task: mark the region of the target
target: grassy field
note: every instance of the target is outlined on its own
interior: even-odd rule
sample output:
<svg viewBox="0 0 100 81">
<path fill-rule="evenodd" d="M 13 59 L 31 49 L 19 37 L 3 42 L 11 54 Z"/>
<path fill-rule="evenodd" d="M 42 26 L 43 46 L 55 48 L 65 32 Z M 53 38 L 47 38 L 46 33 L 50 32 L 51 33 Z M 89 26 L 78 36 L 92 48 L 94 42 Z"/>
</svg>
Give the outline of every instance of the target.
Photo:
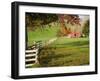
<svg viewBox="0 0 100 81">
<path fill-rule="evenodd" d="M 62 37 L 58 37 L 56 36 L 57 32 L 59 29 L 59 27 L 54 27 L 52 28 L 47 28 L 47 29 L 45 28 L 42 32 L 40 29 L 36 29 L 33 33 L 33 31 L 28 31 L 28 44 L 29 46 L 32 45 L 33 41 L 40 41 L 40 40 L 44 42 L 45 41 L 51 39 L 55 37 L 57 37 L 57 40 L 56 40 L 52 43 L 51 44 L 40 49 L 40 51 L 38 55 L 38 57 L 39 63 L 34 65 L 34 66 L 31 67 L 48 67 L 63 66 L 76 66 L 85 65 L 89 65 L 89 38 L 72 38 Z"/>
<path fill-rule="evenodd" d="M 64 37 L 62 38 L 58 38 L 58 40 L 53 43 L 48 47 L 43 48 L 40 53 L 39 55 L 40 61 L 41 59 L 40 64 L 40 66 L 48 67 L 53 66 L 75 66 L 84 65 L 88 65 L 89 63 L 89 42 L 88 40 L 90 39 L 86 38 L 71 38 L 69 39 Z"/>
<path fill-rule="evenodd" d="M 40 40 L 44 42 L 45 41 L 50 39 L 56 37 L 57 32 L 59 29 L 59 27 L 50 27 L 52 28 L 47 27 L 47 28 L 40 30 L 42 29 L 38 28 L 34 31 L 28 30 L 28 46 L 31 46 L 33 43 L 33 41 L 40 41 Z"/>
</svg>

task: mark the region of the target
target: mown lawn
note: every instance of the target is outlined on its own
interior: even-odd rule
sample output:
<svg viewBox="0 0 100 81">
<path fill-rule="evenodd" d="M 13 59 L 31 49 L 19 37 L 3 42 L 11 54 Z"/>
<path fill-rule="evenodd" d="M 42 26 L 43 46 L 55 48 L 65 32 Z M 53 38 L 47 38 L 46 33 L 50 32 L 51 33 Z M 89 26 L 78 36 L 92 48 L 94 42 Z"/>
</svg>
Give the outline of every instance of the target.
<svg viewBox="0 0 100 81">
<path fill-rule="evenodd" d="M 28 46 L 31 46 L 32 45 L 34 41 L 42 41 L 43 42 L 55 37 L 56 37 L 57 33 L 57 32 L 59 29 L 59 27 L 50 27 L 52 28 L 47 27 L 43 29 L 38 28 L 34 31 L 30 30 L 28 30 Z"/>
<path fill-rule="evenodd" d="M 34 66 L 31 67 L 48 67 L 63 66 L 76 66 L 85 65 L 89 65 L 89 40 L 88 36 L 87 38 L 72 38 L 62 37 L 58 37 L 56 41 L 55 41 L 49 45 L 48 46 L 44 46 L 44 47 L 40 49 L 38 56 L 38 59 L 39 63 L 34 65 Z M 28 46 L 31 46 L 32 45 L 34 41 L 40 41 L 44 42 L 56 37 L 57 37 L 57 32 L 59 29 L 59 27 L 55 27 L 49 28 L 48 27 L 42 30 L 38 29 L 37 29 L 34 31 L 28 31 Z"/>
<path fill-rule="evenodd" d="M 36 66 L 34 65 L 33 67 L 49 67 L 62 66 L 76 66 L 85 65 L 89 65 L 89 39 L 87 38 L 70 38 L 62 37 L 60 38 L 50 45 L 41 49 L 40 51 L 38 61 L 39 59 L 39 64 L 37 65 L 36 63 Z"/>
<path fill-rule="evenodd" d="M 55 49 L 55 56 L 60 56 L 58 57 L 58 60 L 56 60 L 57 63 L 57 61 L 60 62 L 60 63 L 57 64 L 60 66 L 60 63 L 61 63 L 61 65 L 67 65 L 68 66 L 74 65 L 75 66 L 75 65 L 86 65 L 89 64 L 89 39 L 88 38 L 70 38 L 69 39 L 65 37 L 62 37 L 62 38 L 58 38 L 58 40 L 54 42 L 54 44 L 52 44 L 52 46 L 55 46 L 56 49 Z M 61 60 L 62 62 L 60 62 Z"/>
</svg>

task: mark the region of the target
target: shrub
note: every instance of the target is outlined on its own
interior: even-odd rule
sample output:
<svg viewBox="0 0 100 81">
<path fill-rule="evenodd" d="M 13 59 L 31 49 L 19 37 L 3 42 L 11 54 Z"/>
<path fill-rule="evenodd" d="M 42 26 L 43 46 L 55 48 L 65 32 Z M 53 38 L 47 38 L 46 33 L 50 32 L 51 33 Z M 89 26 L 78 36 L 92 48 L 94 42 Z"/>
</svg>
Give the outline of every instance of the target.
<svg viewBox="0 0 100 81">
<path fill-rule="evenodd" d="M 40 49 L 40 52 L 38 56 L 38 59 L 40 66 L 44 67 L 48 67 L 49 65 L 49 64 L 53 58 L 54 56 L 54 51 L 53 51 L 49 49 L 50 50 L 45 49 L 47 50 L 42 49 L 41 51 Z"/>
</svg>

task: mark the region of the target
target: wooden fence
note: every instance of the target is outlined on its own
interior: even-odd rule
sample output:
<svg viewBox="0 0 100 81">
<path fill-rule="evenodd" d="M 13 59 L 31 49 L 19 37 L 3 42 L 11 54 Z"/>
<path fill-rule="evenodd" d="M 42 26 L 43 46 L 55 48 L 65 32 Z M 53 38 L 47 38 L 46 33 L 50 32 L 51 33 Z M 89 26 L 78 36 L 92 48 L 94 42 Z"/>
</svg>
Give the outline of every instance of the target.
<svg viewBox="0 0 100 81">
<path fill-rule="evenodd" d="M 28 67 L 34 66 L 33 65 L 38 62 L 37 57 L 38 59 L 38 51 L 39 49 L 37 47 L 36 49 L 30 50 L 26 50 L 25 58 L 25 62 L 26 66 L 25 64 L 26 69 Z"/>
<path fill-rule="evenodd" d="M 38 57 L 39 49 L 40 49 L 42 45 L 41 41 L 37 42 L 36 43 L 36 44 L 31 47 L 33 49 L 26 50 L 25 53 L 25 66 L 26 68 L 34 66 L 34 64 L 38 63 Z"/>
</svg>

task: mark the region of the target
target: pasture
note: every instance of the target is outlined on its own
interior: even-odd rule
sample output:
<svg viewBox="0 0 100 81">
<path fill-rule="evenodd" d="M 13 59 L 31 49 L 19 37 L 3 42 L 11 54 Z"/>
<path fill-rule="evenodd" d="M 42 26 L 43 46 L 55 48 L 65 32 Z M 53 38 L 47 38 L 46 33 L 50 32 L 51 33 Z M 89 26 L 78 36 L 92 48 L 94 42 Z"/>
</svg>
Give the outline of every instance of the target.
<svg viewBox="0 0 100 81">
<path fill-rule="evenodd" d="M 33 65 L 32 67 L 49 67 L 64 66 L 76 66 L 85 65 L 89 65 L 89 39 L 88 37 L 80 38 L 68 38 L 65 36 L 66 37 L 57 37 L 57 36 L 57 34 L 56 36 L 58 29 L 59 31 L 59 27 L 54 27 L 50 28 L 48 27 L 42 30 L 44 31 L 39 30 L 41 29 L 37 29 L 34 31 L 28 31 L 28 45 L 31 46 L 33 42 L 34 41 L 38 41 L 42 40 L 40 41 L 44 42 L 56 37 L 57 39 L 53 42 L 51 43 L 47 46 L 45 46 L 41 48 L 39 53 L 38 56 L 38 61 L 39 61 L 38 63 Z"/>
</svg>

